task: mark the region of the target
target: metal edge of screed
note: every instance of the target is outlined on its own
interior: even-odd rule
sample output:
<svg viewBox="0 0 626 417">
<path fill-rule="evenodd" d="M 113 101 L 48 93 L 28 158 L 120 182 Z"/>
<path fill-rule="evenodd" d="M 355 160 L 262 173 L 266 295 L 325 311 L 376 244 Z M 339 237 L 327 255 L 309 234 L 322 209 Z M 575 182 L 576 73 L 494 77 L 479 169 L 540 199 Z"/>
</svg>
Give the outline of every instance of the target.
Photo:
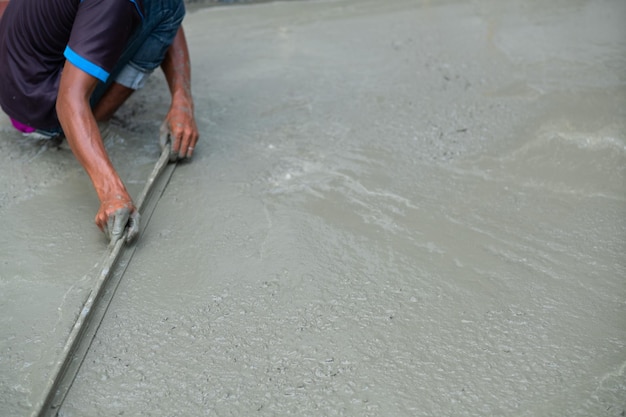
<svg viewBox="0 0 626 417">
<path fill-rule="evenodd" d="M 67 339 L 60 357 L 55 363 L 54 369 L 47 381 L 42 397 L 33 408 L 32 417 L 49 417 L 56 416 L 69 390 L 100 325 L 126 268 L 136 249 L 136 243 L 129 247 L 123 257 L 126 233 L 123 238 L 107 250 L 98 264 L 99 272 L 91 291 L 80 311 Z M 137 208 L 142 217 L 142 228 L 139 238 L 148 224 L 157 203 L 165 189 L 174 171 L 176 163 L 169 164 L 170 146 L 163 147 L 162 153 L 137 200 Z M 158 183 L 158 198 L 148 204 L 155 183 Z M 126 262 L 116 272 L 116 266 L 120 258 L 125 258 Z"/>
</svg>

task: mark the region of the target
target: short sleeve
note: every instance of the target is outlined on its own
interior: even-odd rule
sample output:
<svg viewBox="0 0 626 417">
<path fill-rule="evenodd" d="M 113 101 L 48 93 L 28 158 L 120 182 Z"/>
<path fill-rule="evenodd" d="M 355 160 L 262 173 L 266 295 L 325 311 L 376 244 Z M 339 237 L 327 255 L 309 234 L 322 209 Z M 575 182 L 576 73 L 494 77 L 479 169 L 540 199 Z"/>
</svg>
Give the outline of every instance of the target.
<svg viewBox="0 0 626 417">
<path fill-rule="evenodd" d="M 143 10 L 137 0 L 81 0 L 64 55 L 73 65 L 104 82 L 108 77 L 134 31 L 141 23 Z"/>
</svg>

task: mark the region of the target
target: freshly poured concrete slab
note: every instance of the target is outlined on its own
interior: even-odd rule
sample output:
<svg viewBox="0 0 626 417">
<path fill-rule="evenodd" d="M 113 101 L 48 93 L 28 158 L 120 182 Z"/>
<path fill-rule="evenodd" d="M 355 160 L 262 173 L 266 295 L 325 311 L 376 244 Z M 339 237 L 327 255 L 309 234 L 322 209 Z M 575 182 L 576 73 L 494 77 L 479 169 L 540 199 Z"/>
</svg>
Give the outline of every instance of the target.
<svg viewBox="0 0 626 417">
<path fill-rule="evenodd" d="M 0 117 L 0 157 L 3 174 L 0 179 L 0 218 L 2 233 L 0 242 L 0 416 L 30 416 L 43 398 L 48 381 L 52 377 L 57 362 L 62 359 L 62 349 L 99 272 L 99 266 L 108 244 L 93 221 L 99 203 L 89 180 L 65 144 L 60 149 L 24 137 L 12 128 L 7 117 L 3 113 Z M 160 152 L 158 141 L 158 127 L 140 118 L 134 118 L 134 124 L 122 127 L 123 120 L 117 120 L 110 126 L 102 126 L 105 140 L 113 161 L 124 178 L 132 195 L 138 195 Z M 159 110 L 163 115 L 167 108 L 164 104 Z"/>
<path fill-rule="evenodd" d="M 626 170 L 625 8 L 623 2 L 357 1 L 279 3 L 195 12 L 184 21 L 193 55 L 194 93 L 203 135 L 194 163 L 178 168 L 129 269 L 64 407 L 61 415 L 190 415 L 427 416 L 439 415 L 620 416 L 626 409 L 626 259 Z"/>
<path fill-rule="evenodd" d="M 191 164 L 179 166 L 143 237 L 60 415 L 66 416 L 101 415 L 258 415 L 430 416 L 435 415 L 620 416 L 626 411 L 626 259 L 626 78 L 625 4 L 620 1 L 543 3 L 479 1 L 339 0 L 278 3 L 196 11 L 186 17 L 185 26 L 192 53 L 196 113 L 203 137 Z M 162 80 L 157 77 L 119 116 L 124 140 L 148 140 L 146 155 L 159 153 L 144 135 L 163 117 L 155 103 L 167 102 Z M 131 177 L 144 178 L 129 160 L 141 145 L 123 143 L 120 159 Z M 84 199 L 94 202 L 86 181 Z"/>
</svg>

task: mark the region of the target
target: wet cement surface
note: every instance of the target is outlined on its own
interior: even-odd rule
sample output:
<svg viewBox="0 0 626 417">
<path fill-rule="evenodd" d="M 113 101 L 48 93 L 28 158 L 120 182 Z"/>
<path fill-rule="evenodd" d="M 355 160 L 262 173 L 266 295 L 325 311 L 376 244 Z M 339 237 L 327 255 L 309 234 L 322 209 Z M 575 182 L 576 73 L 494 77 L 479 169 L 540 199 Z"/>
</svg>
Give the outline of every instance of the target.
<svg viewBox="0 0 626 417">
<path fill-rule="evenodd" d="M 186 17 L 185 26 L 192 53 L 196 111 L 203 138 L 192 163 L 179 166 L 155 212 L 60 414 L 66 416 L 101 415 L 181 415 L 430 416 L 434 415 L 621 416 L 626 410 L 626 35 L 626 3 L 619 1 L 498 2 L 337 0 L 278 3 L 194 11 Z M 3 225 L 0 320 L 0 415 L 25 415 L 49 363 L 59 352 L 89 284 L 89 271 L 106 248 L 102 237 L 91 221 L 98 204 L 87 179 L 67 150 L 45 150 L 22 141 L 0 118 L 4 169 L 0 210 Z M 159 153 L 155 135 L 168 103 L 164 80 L 157 75 L 111 125 L 107 140 L 117 166 L 137 193 Z"/>
</svg>

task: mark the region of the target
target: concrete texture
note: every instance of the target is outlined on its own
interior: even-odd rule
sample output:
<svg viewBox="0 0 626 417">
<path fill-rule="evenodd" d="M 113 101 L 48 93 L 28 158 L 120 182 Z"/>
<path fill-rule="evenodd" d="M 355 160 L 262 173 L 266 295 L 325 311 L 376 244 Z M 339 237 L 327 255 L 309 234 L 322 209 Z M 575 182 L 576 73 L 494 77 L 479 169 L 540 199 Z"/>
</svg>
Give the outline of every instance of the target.
<svg viewBox="0 0 626 417">
<path fill-rule="evenodd" d="M 192 53 L 196 112 L 203 137 L 192 162 L 178 167 L 141 241 L 60 415 L 66 416 L 159 415 L 440 416 L 622 416 L 626 411 L 626 35 L 626 3 L 618 0 L 540 2 L 375 0 L 333 0 L 265 4 L 194 11 L 184 21 Z M 5 119 L 0 119 L 3 175 L 0 212 L 3 228 L 0 306 L 0 415 L 25 415 L 49 362 L 58 353 L 89 284 L 89 268 L 97 262 L 106 244 L 91 220 L 98 204 L 86 178 L 67 150 L 44 150 L 11 132 Z M 159 152 L 155 136 L 168 102 L 164 81 L 158 76 L 124 108 L 106 136 L 116 164 L 137 193 Z"/>
</svg>

